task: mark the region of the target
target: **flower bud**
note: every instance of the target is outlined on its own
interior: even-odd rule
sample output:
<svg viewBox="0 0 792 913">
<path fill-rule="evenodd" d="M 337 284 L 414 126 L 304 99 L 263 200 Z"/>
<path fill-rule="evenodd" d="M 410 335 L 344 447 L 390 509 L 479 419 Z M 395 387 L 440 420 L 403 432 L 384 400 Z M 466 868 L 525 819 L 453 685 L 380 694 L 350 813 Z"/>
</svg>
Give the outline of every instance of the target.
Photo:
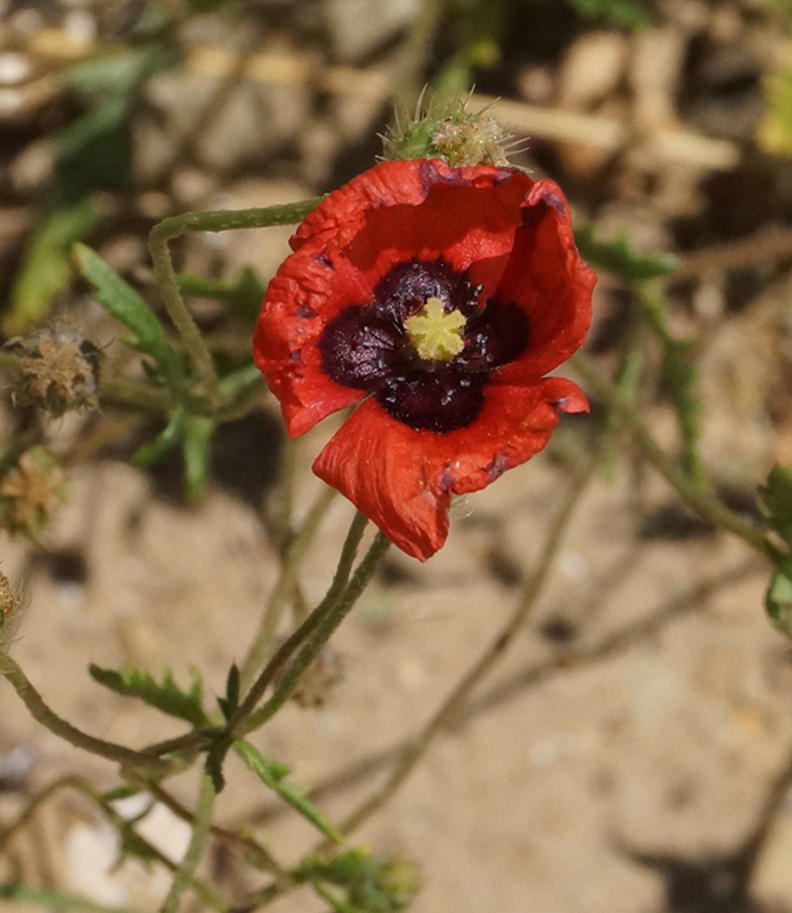
<svg viewBox="0 0 792 913">
<path fill-rule="evenodd" d="M 35 535 L 50 518 L 55 510 L 65 499 L 65 478 L 61 470 L 56 466 L 52 457 L 44 447 L 36 446 L 19 455 L 16 463 L 0 480 L 0 524 L 12 531 Z"/>
</svg>

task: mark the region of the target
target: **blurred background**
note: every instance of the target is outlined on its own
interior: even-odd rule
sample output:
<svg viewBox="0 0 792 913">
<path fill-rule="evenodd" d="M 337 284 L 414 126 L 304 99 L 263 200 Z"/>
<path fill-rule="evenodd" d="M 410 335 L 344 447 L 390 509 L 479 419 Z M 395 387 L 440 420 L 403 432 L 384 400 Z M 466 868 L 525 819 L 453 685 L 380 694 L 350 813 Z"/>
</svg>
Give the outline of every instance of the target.
<svg viewBox="0 0 792 913">
<path fill-rule="evenodd" d="M 468 110 L 486 108 L 520 143 L 514 162 L 559 181 L 587 238 L 638 254 L 674 254 L 656 287 L 666 296 L 665 327 L 695 366 L 696 448 L 714 489 L 736 510 L 756 518 L 756 489 L 775 463 L 792 465 L 792 7 L 784 0 L 0 0 L 0 332 L 21 353 L 39 329 L 88 341 L 105 377 L 143 377 L 120 326 L 93 299 L 71 265 L 71 245 L 84 240 L 158 309 L 145 238 L 157 220 L 190 210 L 247 208 L 296 201 L 332 190 L 373 164 L 396 111 L 404 124 L 429 84 L 439 105 L 469 93 Z M 769 569 L 742 544 L 685 509 L 625 437 L 619 438 L 583 495 L 547 585 L 513 651 L 433 745 L 414 775 L 358 837 L 375 851 L 404 855 L 417 864 L 423 888 L 410 908 L 419 913 L 651 913 L 741 913 L 792 909 L 792 654 L 763 611 Z M 197 476 L 176 448 L 136 470 L 128 459 L 165 427 L 164 417 L 109 395 L 101 407 L 48 418 L 21 397 L 6 371 L 0 411 L 2 450 L 45 445 L 49 459 L 28 473 L 29 518 L 0 479 L 2 570 L 25 597 L 13 653 L 54 709 L 90 732 L 134 746 L 173 734 L 153 710 L 101 691 L 85 670 L 90 661 L 113 669 L 129 663 L 187 682 L 191 665 L 202 669 L 208 692 L 221 693 L 228 664 L 243 657 L 280 568 L 278 471 L 285 447 L 277 406 L 267 395 L 216 431 Z M 341 818 L 382 780 L 398 750 L 436 707 L 510 612 L 593 427 L 587 417 L 568 417 L 544 454 L 454 507 L 449 544 L 425 566 L 393 553 L 334 642 L 333 671 L 314 707 L 291 706 L 257 737 L 258 746 L 285 762 L 331 818 Z M 46 886 L 108 905 L 154 910 L 170 884 L 166 870 L 119 859 L 119 834 L 78 794 L 54 794 L 0 851 L 0 880 Z M 245 364 L 263 289 L 288 251 L 290 227 L 186 236 L 172 246 L 191 307 L 217 358 Z M 679 450 L 678 406 L 663 370 L 663 339 L 642 323 L 631 282 L 602 272 L 588 351 L 610 373 L 630 346 L 642 357 L 635 408 L 660 442 Z M 103 789 L 115 784 L 112 766 L 61 743 L 34 722 L 5 683 L 0 686 L 0 830 L 53 778 L 80 774 Z M 304 822 L 290 818 L 239 766 L 218 806 L 218 823 L 250 827 L 288 865 L 312 844 Z M 304 588 L 309 601 L 322 597 L 352 510 L 338 498 L 306 563 Z M 308 468 L 332 430 L 329 421 L 295 445 L 294 519 L 299 522 L 320 487 Z M 220 842 L 212 846 L 207 870 L 236 904 L 259 885 L 246 865 Z M 160 805 L 140 829 L 172 859 L 183 854 L 189 831 Z M 326 909 L 310 892 L 297 891 L 270 905 L 280 913 Z M 173 780 L 173 792 L 190 807 L 196 786 L 190 776 Z"/>
</svg>

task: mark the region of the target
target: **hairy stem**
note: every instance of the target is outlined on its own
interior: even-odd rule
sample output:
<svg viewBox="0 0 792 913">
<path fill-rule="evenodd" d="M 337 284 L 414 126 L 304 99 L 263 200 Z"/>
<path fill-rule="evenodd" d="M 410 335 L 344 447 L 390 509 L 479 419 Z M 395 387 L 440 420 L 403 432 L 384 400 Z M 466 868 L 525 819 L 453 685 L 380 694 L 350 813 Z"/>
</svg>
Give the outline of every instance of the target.
<svg viewBox="0 0 792 913">
<path fill-rule="evenodd" d="M 243 694 L 250 685 L 257 671 L 263 664 L 271 651 L 278 625 L 285 605 L 297 582 L 300 566 L 307 550 L 312 542 L 325 515 L 337 492 L 329 487 L 324 487 L 311 508 L 302 526 L 292 540 L 288 548 L 280 576 L 271 595 L 258 632 L 243 664 L 240 675 L 240 687 Z"/>
<path fill-rule="evenodd" d="M 648 462 L 664 477 L 685 503 L 718 526 L 729 531 L 740 538 L 774 562 L 779 556 L 763 531 L 755 527 L 752 523 L 730 509 L 691 478 L 660 447 L 640 420 L 631 405 L 620 394 L 614 384 L 599 371 L 591 358 L 580 351 L 570 361 L 586 383 L 602 400 L 605 405 L 624 426 Z"/>
<path fill-rule="evenodd" d="M 6 653 L 0 653 L 0 672 L 12 685 L 32 716 L 54 734 L 75 746 L 128 767 L 139 768 L 153 775 L 160 775 L 168 771 L 170 764 L 149 754 L 134 751 L 123 746 L 93 737 L 81 731 L 55 714 L 47 705 L 17 663 Z"/>
<path fill-rule="evenodd" d="M 386 536 L 380 530 L 337 602 L 320 617 L 313 634 L 300 652 L 273 695 L 259 710 L 255 711 L 234 730 L 234 737 L 241 737 L 259 727 L 272 717 L 286 702 L 296 687 L 302 673 L 318 654 L 351 609 L 369 582 L 390 544 Z M 311 622 L 312 614 L 306 623 Z"/>
<path fill-rule="evenodd" d="M 333 579 L 325 597 L 316 608 L 282 645 L 265 668 L 239 707 L 229 727 L 234 732 L 254 710 L 257 704 L 278 672 L 302 643 L 306 641 L 338 603 L 347 584 L 362 536 L 368 521 L 365 516 L 357 511 L 347 534 Z M 284 679 L 284 684 L 294 669 Z M 299 678 L 298 673 L 294 686 Z"/>
<path fill-rule="evenodd" d="M 414 740 L 402 751 L 388 779 L 384 785 L 352 812 L 340 826 L 340 830 L 348 836 L 388 802 L 407 779 L 434 739 L 459 712 L 476 686 L 505 655 L 517 635 L 523 627 L 543 588 L 574 510 L 600 461 L 596 455 L 572 483 L 563 505 L 547 533 L 537 564 L 524 586 L 517 604 L 510 617 L 481 656 L 466 673 Z"/>
<path fill-rule="evenodd" d="M 160 913 L 177 913 L 182 895 L 191 883 L 194 870 L 200 858 L 210 830 L 212 810 L 216 794 L 212 779 L 206 771 L 202 776 L 198 804 L 194 818 L 191 838 L 183 860 L 177 869 L 171 888 L 160 909 Z"/>
</svg>

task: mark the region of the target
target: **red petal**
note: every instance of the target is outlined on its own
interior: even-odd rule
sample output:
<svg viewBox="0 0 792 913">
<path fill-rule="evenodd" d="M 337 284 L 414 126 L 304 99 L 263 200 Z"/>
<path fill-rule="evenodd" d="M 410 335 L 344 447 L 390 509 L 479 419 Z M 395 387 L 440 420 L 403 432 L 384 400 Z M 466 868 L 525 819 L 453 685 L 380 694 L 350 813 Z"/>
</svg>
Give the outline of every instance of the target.
<svg viewBox="0 0 792 913">
<path fill-rule="evenodd" d="M 395 264 L 415 257 L 431 260 L 441 255 L 459 271 L 475 265 L 476 275 L 471 279 L 485 284 L 485 295 L 492 292 L 511 249 L 515 230 L 521 224 L 520 204 L 535 182 L 518 169 L 479 166 L 454 169 L 442 160 L 404 160 L 383 163 L 362 174 L 331 195 L 307 217 L 291 240 L 294 249 L 299 250 L 306 243 L 320 243 L 332 251 L 339 251 L 364 273 L 372 286 Z"/>
<path fill-rule="evenodd" d="M 253 342 L 254 357 L 268 384 L 280 402 L 289 435 L 296 436 L 304 433 L 323 418 L 360 400 L 364 393 L 335 383 L 323 371 L 318 343 L 328 322 L 347 306 L 355 304 L 368 304 L 372 296 L 371 289 L 349 263 L 341 258 L 333 265 L 319 248 L 309 244 L 286 259 L 269 285 Z"/>
<path fill-rule="evenodd" d="M 444 543 L 448 533 L 448 513 L 451 497 L 450 491 L 441 491 L 437 470 L 425 452 L 435 435 L 416 431 L 390 418 L 372 398 L 360 406 L 328 443 L 313 465 L 315 474 L 337 489 L 368 517 L 404 552 L 423 561 L 436 552 Z"/>
<path fill-rule="evenodd" d="M 512 252 L 496 293 L 499 301 L 518 303 L 529 316 L 530 333 L 528 347 L 521 358 L 497 371 L 497 382 L 519 383 L 540 377 L 558 366 L 583 344 L 591 322 L 591 298 L 597 275 L 580 259 L 575 245 L 570 217 L 561 189 L 552 181 L 546 179 L 537 181 L 522 205 L 523 225 L 516 231 Z"/>
<path fill-rule="evenodd" d="M 363 403 L 329 442 L 314 464 L 314 473 L 345 495 L 404 552 L 424 561 L 443 545 L 448 533 L 448 512 L 451 496 L 481 489 L 497 478 L 507 469 L 526 461 L 545 446 L 558 421 L 558 410 L 574 412 L 588 409 L 586 398 L 575 384 L 562 378 L 548 378 L 529 388 L 490 384 L 482 413 L 468 428 L 442 435 L 413 429 L 392 419 L 372 398 Z"/>
</svg>

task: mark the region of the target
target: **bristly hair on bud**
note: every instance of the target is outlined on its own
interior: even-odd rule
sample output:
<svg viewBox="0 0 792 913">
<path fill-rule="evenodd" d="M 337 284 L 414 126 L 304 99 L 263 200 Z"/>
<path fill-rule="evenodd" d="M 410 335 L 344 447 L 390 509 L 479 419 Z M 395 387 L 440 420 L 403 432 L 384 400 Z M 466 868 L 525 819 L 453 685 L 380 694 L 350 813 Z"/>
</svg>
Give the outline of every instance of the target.
<svg viewBox="0 0 792 913">
<path fill-rule="evenodd" d="M 414 115 L 405 117 L 397 112 L 394 124 L 383 138 L 384 144 L 383 160 L 422 159 L 443 159 L 452 167 L 483 165 L 510 166 L 508 155 L 522 147 L 523 143 L 507 133 L 489 112 L 491 104 L 474 112 L 467 110 L 473 93 L 463 99 L 458 98 L 450 103 L 441 104 L 435 100 L 425 101 L 426 89 L 419 98 Z"/>
</svg>

